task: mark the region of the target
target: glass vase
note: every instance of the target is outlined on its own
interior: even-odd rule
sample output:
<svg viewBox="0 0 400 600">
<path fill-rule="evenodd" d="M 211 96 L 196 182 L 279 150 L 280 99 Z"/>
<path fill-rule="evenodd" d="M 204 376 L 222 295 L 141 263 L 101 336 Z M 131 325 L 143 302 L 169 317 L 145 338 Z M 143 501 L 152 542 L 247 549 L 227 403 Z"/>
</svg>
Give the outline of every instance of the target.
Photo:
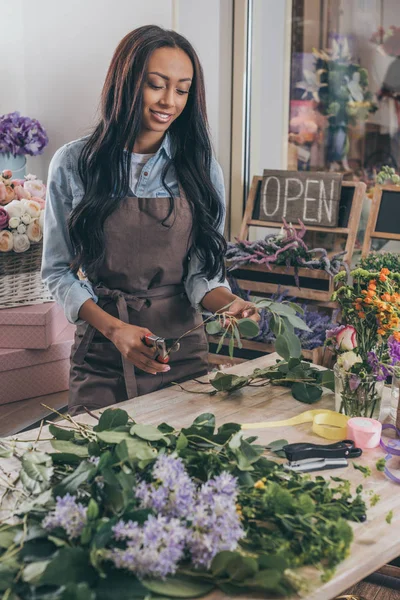
<svg viewBox="0 0 400 600">
<path fill-rule="evenodd" d="M 375 376 L 369 375 L 362 379 L 358 378 L 355 374 L 347 372 L 342 369 L 337 364 L 334 366 L 335 388 L 335 410 L 350 417 L 364 417 L 378 419 L 380 411 L 381 402 L 384 385 L 384 381 L 376 381 Z"/>
<path fill-rule="evenodd" d="M 395 424 L 399 429 L 400 425 L 400 409 L 399 403 L 400 391 L 400 374 L 394 374 L 392 380 L 391 394 L 390 405 L 390 419 L 393 424 Z"/>
</svg>

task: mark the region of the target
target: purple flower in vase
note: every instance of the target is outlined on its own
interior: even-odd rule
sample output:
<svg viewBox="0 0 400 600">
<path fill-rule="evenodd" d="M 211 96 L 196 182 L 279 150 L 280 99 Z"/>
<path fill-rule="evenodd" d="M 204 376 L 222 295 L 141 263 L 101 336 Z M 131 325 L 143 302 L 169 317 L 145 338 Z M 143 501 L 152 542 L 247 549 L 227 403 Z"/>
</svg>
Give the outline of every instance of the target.
<svg viewBox="0 0 400 600">
<path fill-rule="evenodd" d="M 7 211 L 2 207 L 0 207 L 0 230 L 6 229 L 8 225 L 9 221 L 9 215 Z"/>
<path fill-rule="evenodd" d="M 37 155 L 42 153 L 44 148 L 48 143 L 48 138 L 46 132 L 37 120 L 21 116 L 18 112 L 14 112 L 0 116 L 0 152 L 7 153 L 14 155 Z"/>
<path fill-rule="evenodd" d="M 388 340 L 388 346 L 389 354 L 391 361 L 391 365 L 397 365 L 400 361 L 400 342 L 396 340 L 393 336 L 390 336 Z"/>
<path fill-rule="evenodd" d="M 355 374 L 351 374 L 349 378 L 349 386 L 351 391 L 353 392 L 357 390 L 361 382 L 361 380 L 359 376 Z"/>
<path fill-rule="evenodd" d="M 368 352 L 368 363 L 372 370 L 372 372 L 376 378 L 377 381 L 385 381 L 391 374 L 390 370 L 388 369 L 386 365 L 381 362 L 378 358 L 375 352 L 371 351 L 372 352 Z"/>
</svg>

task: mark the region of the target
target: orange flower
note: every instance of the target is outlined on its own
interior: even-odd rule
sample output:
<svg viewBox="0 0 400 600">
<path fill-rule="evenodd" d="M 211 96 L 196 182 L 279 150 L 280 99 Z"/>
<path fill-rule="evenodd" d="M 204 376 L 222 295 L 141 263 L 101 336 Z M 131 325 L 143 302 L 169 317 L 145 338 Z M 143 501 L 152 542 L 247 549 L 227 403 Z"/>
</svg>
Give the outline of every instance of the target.
<svg viewBox="0 0 400 600">
<path fill-rule="evenodd" d="M 381 299 L 386 302 L 390 302 L 391 300 L 390 294 L 388 293 L 386 293 L 381 296 Z"/>
<path fill-rule="evenodd" d="M 371 290 L 376 290 L 376 286 L 375 282 L 371 281 L 369 285 L 368 284 L 368 289 Z"/>
<path fill-rule="evenodd" d="M 387 280 L 387 276 L 383 274 L 380 274 L 379 279 L 381 282 L 385 282 Z"/>
<path fill-rule="evenodd" d="M 399 331 L 395 331 L 393 334 L 393 338 L 394 337 L 396 341 L 400 342 L 400 333 Z"/>
<path fill-rule="evenodd" d="M 384 329 L 380 328 L 377 331 L 378 334 L 381 335 L 385 335 L 385 333 L 386 333 Z"/>
<path fill-rule="evenodd" d="M 370 297 L 366 297 L 364 301 L 365 304 L 372 304 L 373 302 L 373 301 Z M 359 309 L 357 309 L 357 307 L 356 305 L 356 309 L 358 310 L 362 309 L 361 308 L 361 305 Z"/>
<path fill-rule="evenodd" d="M 359 312 L 358 314 L 359 318 L 364 319 L 366 318 L 366 314 L 363 312 Z"/>
<path fill-rule="evenodd" d="M 369 289 L 367 293 L 367 297 L 368 296 L 372 298 L 375 296 L 375 291 L 371 289 Z"/>
<path fill-rule="evenodd" d="M 382 268 L 380 274 L 383 275 L 381 274 L 385 275 L 389 275 L 390 271 L 390 270 L 386 268 Z"/>
</svg>

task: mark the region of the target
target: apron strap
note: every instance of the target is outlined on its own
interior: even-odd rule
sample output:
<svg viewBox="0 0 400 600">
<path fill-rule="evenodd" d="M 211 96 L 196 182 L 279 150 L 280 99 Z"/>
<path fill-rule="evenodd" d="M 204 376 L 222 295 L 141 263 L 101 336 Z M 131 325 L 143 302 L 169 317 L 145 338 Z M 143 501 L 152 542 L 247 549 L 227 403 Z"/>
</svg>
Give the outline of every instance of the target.
<svg viewBox="0 0 400 600">
<path fill-rule="evenodd" d="M 99 298 L 110 298 L 116 303 L 119 319 L 124 323 L 129 324 L 129 318 L 128 307 L 129 307 L 139 312 L 146 302 L 147 298 L 165 298 L 180 294 L 185 290 L 182 284 L 175 285 L 161 286 L 157 288 L 153 288 L 137 294 L 129 294 L 125 293 L 120 290 L 112 290 L 100 284 L 93 289 Z M 138 391 L 134 365 L 126 358 L 122 356 L 122 361 L 123 371 L 127 395 L 129 399 L 137 397 Z M 78 364 L 82 364 L 92 341 L 96 330 L 92 325 L 87 324 L 84 334 L 74 354 L 74 361 Z"/>
</svg>

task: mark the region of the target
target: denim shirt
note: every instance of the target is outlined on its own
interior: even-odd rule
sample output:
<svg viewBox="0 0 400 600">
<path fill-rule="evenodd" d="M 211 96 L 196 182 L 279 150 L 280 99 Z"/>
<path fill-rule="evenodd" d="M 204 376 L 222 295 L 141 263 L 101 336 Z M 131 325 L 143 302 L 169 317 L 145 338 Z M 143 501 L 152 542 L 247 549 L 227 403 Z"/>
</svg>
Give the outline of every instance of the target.
<svg viewBox="0 0 400 600">
<path fill-rule="evenodd" d="M 80 280 L 70 269 L 73 253 L 67 227 L 68 218 L 71 212 L 84 197 L 84 187 L 78 171 L 78 158 L 87 138 L 82 138 L 62 146 L 54 155 L 49 167 L 44 224 L 44 242 L 41 274 L 55 300 L 62 306 L 69 322 L 77 324 L 82 322 L 78 317 L 81 306 L 89 299 L 98 301 L 90 281 Z M 168 197 L 168 191 L 163 187 L 161 176 L 165 162 L 171 158 L 171 143 L 168 133 L 157 153 L 146 163 L 132 193 L 138 197 Z M 220 286 L 230 289 L 226 280 L 220 282 L 218 277 L 208 280 L 202 272 L 202 262 L 191 248 L 187 275 L 183 283 L 190 302 L 198 311 L 202 310 L 201 301 L 208 292 Z M 221 167 L 213 157 L 210 176 L 224 207 L 225 197 L 223 176 Z M 179 188 L 173 164 L 168 171 L 166 182 L 171 189 L 174 196 L 179 195 Z M 222 234 L 224 225 L 222 222 L 220 230 Z"/>
</svg>

